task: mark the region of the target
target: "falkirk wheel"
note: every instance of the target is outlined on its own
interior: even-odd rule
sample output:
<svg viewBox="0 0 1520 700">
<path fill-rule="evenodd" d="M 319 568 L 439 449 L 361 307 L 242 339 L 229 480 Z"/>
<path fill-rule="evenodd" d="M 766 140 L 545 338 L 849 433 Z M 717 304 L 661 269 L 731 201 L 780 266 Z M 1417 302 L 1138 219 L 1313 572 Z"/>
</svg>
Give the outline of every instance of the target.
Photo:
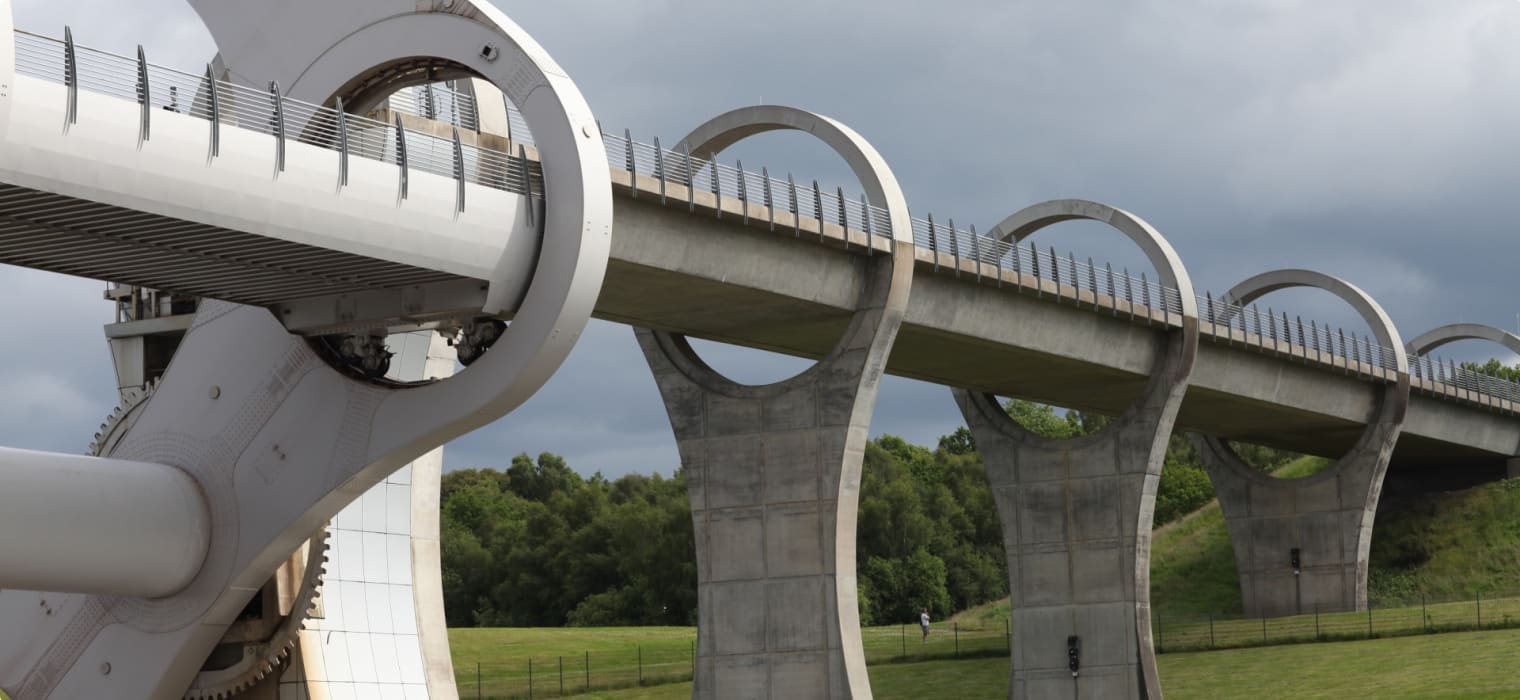
<svg viewBox="0 0 1520 700">
<path fill-rule="evenodd" d="M 556 371 L 583 331 L 598 296 L 608 260 L 612 222 L 612 190 L 599 125 L 576 86 L 538 44 L 499 10 L 476 0 L 373 1 L 269 4 L 190 0 L 219 47 L 213 67 L 225 81 L 254 76 L 279 83 L 285 96 L 361 114 L 400 89 L 454 77 L 496 87 L 521 113 L 534 134 L 546 195 L 528 216 L 536 226 L 502 222 L 500 236 L 523 240 L 507 245 L 474 316 L 458 323 L 454 348 L 415 332 L 396 359 L 380 348 L 344 348 L 289 332 L 269 309 L 206 299 L 192 312 L 168 367 L 149 384 L 142 375 L 142 345 L 112 338 L 124 398 L 84 457 L 0 448 L 9 511 L 0 522 L 0 694 L 13 700 L 328 697 L 456 698 L 443 620 L 437 550 L 438 446 L 506 414 L 528 399 Z M 403 380 L 380 380 L 387 361 L 401 361 Z M 337 619 L 355 610 L 377 624 L 358 635 L 359 621 Z M 3 80 L 14 86 L 17 58 L 6 55 Z M 380 494 L 381 522 L 367 522 L 374 493 Z M 345 578 L 335 565 L 342 556 L 361 571 Z M 15 54 L 12 27 L 4 27 L 5 54 Z M 470 367 L 453 378 L 456 348 Z M 0 21 L 11 23 L 10 2 L 0 1 Z M 365 664 L 342 648 L 363 646 Z"/>
</svg>

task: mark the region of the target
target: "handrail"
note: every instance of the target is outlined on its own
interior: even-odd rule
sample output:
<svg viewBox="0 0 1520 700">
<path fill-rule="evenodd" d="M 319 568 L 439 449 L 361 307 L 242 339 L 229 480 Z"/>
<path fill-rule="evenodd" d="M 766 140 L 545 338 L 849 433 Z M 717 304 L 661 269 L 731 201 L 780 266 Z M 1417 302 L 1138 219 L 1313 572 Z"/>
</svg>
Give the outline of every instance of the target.
<svg viewBox="0 0 1520 700">
<path fill-rule="evenodd" d="M 406 199 L 410 169 L 458 179 L 457 210 L 464 211 L 464 184 L 475 184 L 534 197 L 535 185 L 541 190 L 541 173 L 525 152 L 533 137 L 522 115 L 507 99 L 509 152 L 462 144 L 458 128 L 479 130 L 479 113 L 473 96 L 439 86 L 425 86 L 423 103 L 414 87 L 399 91 L 386 100 L 395 122 L 387 123 L 333 109 L 284 97 L 273 83 L 267 92 L 216 79 L 212 65 L 200 76 L 147 63 L 140 47 L 135 59 L 76 45 L 67 27 L 63 41 L 16 29 L 16 64 L 18 73 L 66 85 L 65 129 L 77 121 L 78 89 L 137 101 L 142 105 L 141 140 L 148 139 L 151 108 L 163 108 L 210 121 L 209 157 L 218 157 L 221 123 L 276 136 L 276 170 L 283 169 L 285 137 L 339 152 L 339 187 L 347 186 L 349 154 L 399 166 L 398 199 Z M 1079 305 L 1117 316 L 1122 310 L 1137 321 L 1136 307 L 1147 309 L 1143 319 L 1152 323 L 1159 311 L 1163 326 L 1183 308 L 1179 291 L 1140 275 L 1078 259 L 977 234 L 976 229 L 940 225 L 929 215 L 912 220 L 914 245 L 930 254 L 935 271 L 950 266 L 958 277 L 968 264 L 975 280 L 994 278 L 1000 288 L 1011 273 L 1015 287 L 1029 286 L 1043 298 L 1047 281 L 1055 284 L 1054 300 L 1075 297 Z M 864 198 L 850 199 L 842 188 L 798 187 L 793 174 L 774 179 L 765 167 L 758 173 L 662 148 L 657 138 L 652 145 L 603 131 L 610 167 L 657 180 L 662 205 L 670 185 L 686 188 L 686 206 L 694 212 L 698 190 L 713 195 L 721 219 L 724 199 L 736 200 L 747 224 L 752 193 L 762 193 L 770 228 L 774 231 L 777 205 L 772 192 L 784 191 L 795 237 L 802 234 L 804 211 L 815 220 L 821 240 L 826 223 L 846 230 L 864 232 L 867 241 L 890 236 L 886 210 Z M 1242 308 L 1203 292 L 1197 299 L 1207 338 L 1325 364 L 1376 381 L 1396 381 L 1395 352 L 1361 335 L 1303 319 L 1252 305 Z M 1474 401 L 1520 414 L 1520 383 L 1474 371 L 1438 357 L 1411 355 L 1409 369 L 1417 390 Z M 405 128 L 402 113 L 425 114 L 454 124 L 450 139 Z M 154 91 L 157 85 L 167 86 L 167 93 Z"/>
</svg>

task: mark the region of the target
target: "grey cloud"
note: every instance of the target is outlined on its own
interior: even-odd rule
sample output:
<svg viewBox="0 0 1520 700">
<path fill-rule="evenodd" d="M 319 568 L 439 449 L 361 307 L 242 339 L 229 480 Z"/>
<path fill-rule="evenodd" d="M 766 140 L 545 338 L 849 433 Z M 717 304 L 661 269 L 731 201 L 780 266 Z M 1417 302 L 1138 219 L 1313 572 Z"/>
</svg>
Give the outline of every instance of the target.
<svg viewBox="0 0 1520 700">
<path fill-rule="evenodd" d="M 826 2 L 716 3 L 691 0 L 564 0 L 555 3 L 503 1 L 500 7 L 537 38 L 579 84 L 606 127 L 668 142 L 717 112 L 758 101 L 790 103 L 828 113 L 853 126 L 880 148 L 904 185 L 915 213 L 985 229 L 1010 212 L 1044 198 L 1083 197 L 1111 202 L 1147 218 L 1175 244 L 1200 289 L 1223 290 L 1255 272 L 1277 267 L 1311 267 L 1344 275 L 1379 298 L 1407 336 L 1456 319 L 1514 326 L 1516 237 L 1509 205 L 1520 181 L 1514 128 L 1520 113 L 1520 5 L 1507 0 L 1349 0 L 1333 3 L 1302 0 L 1079 2 Z M 657 393 L 627 329 L 598 323 L 550 384 L 519 412 L 450 446 L 449 466 L 500 464 L 516 452 L 560 451 L 582 470 L 670 469 L 677 459 Z M 11 332 L 0 387 L 51 386 L 27 375 L 47 376 L 87 397 L 110 376 L 97 325 L 104 303 L 83 283 L 75 291 L 52 287 L 3 312 L 13 330 L 50 322 L 65 351 L 41 353 L 26 331 Z M 70 21 L 79 40 L 126 52 L 141 41 L 155 58 L 194 69 L 212 50 L 193 13 L 176 1 L 42 3 L 17 1 L 20 25 L 52 33 Z M 945 389 L 893 379 L 884 387 L 873 427 L 927 442 L 959 423 Z M 723 157 L 829 184 L 853 182 L 838 158 L 801 138 L 778 137 L 737 147 Z M 1142 270 L 1145 265 L 1126 240 L 1074 225 L 1036 235 L 1036 243 Z M 1361 327 L 1342 304 L 1324 295 L 1282 293 L 1263 302 L 1301 316 Z M 63 436 L 89 429 L 40 418 L 0 438 L 64 444 Z M 65 391 L 38 416 L 82 411 Z M 774 374 L 787 363 L 747 355 L 737 363 Z M 1482 358 L 1495 350 L 1463 346 L 1461 353 Z"/>
</svg>

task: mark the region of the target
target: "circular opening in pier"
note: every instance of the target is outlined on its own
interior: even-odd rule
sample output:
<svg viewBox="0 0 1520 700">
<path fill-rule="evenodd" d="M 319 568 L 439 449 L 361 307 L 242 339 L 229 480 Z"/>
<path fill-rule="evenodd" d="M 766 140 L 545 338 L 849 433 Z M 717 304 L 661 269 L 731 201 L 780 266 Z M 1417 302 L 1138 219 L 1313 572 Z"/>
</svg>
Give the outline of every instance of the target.
<svg viewBox="0 0 1520 700">
<path fill-rule="evenodd" d="M 687 338 L 692 350 L 710 367 L 722 375 L 737 383 L 755 386 L 773 384 L 795 376 L 811 367 L 815 360 L 761 349 L 694 338 Z"/>
</svg>

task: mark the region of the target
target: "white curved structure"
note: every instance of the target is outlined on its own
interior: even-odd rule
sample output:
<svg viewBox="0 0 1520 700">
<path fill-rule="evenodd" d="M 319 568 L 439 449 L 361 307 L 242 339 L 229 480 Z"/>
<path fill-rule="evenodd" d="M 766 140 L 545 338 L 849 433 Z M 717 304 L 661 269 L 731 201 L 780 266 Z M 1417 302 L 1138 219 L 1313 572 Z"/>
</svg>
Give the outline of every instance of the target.
<svg viewBox="0 0 1520 700">
<path fill-rule="evenodd" d="M 393 8 L 390 18 L 342 16 L 352 30 L 379 32 L 363 42 L 322 44 L 324 37 L 309 35 L 306 47 L 322 59 L 302 69 L 337 86 L 398 58 L 432 55 L 492 79 L 520 106 L 536 134 L 548 197 L 542 215 L 544 235 L 533 243 L 531 282 L 521 291 L 523 259 L 507 245 L 482 276 L 490 284 L 482 312 L 512 312 L 512 323 L 495 345 L 472 365 L 468 381 L 445 380 L 405 390 L 374 385 L 342 375 L 264 309 L 205 302 L 157 389 L 112 447 L 111 458 L 177 466 L 194 479 L 209 505 L 211 524 L 207 560 L 184 590 L 158 599 L 0 591 L 0 629 L 25 632 L 0 638 L 0 686 L 15 698 L 179 698 L 205 657 L 269 574 L 323 521 L 398 468 L 441 443 L 510 411 L 540 387 L 568 353 L 590 315 L 606 265 L 611 224 L 611 190 L 596 122 L 572 83 L 523 32 L 492 8 L 459 1 L 460 14 L 417 12 L 415 6 Z M 45 162 L 46 141 L 24 146 L 8 138 L 5 148 L 14 182 L 55 169 L 108 167 L 111 161 L 103 122 L 101 136 L 58 148 L 77 155 Z M 99 201 L 130 197 L 130 188 L 164 187 L 147 176 L 135 182 L 103 177 Z M 76 137 L 90 132 L 71 93 L 63 117 Z M 529 236 L 534 229 L 495 221 L 496 240 Z M 4 109 L 28 87 L 12 75 Z M 40 109 L 14 113 L 9 137 Z M 195 178 L 160 170 L 192 192 Z M 252 212 L 265 222 L 291 215 L 267 209 Z M 163 143 L 172 162 L 173 138 L 154 138 L 142 144 Z M 93 148 L 107 151 L 91 166 L 82 155 Z M 222 147 L 237 148 L 213 138 L 212 162 Z M 303 54 L 287 46 L 280 56 L 296 60 Z M 215 35 L 222 20 L 208 17 Z"/>
<path fill-rule="evenodd" d="M 7 487 L 0 491 L 0 533 L 44 532 L 46 537 L 13 536 L 0 538 L 0 562 L 26 562 L 5 576 L 8 586 L 33 590 L 65 590 L 84 593 L 112 593 L 153 598 L 170 595 L 184 588 L 202 567 L 210 540 L 210 515 L 195 480 L 172 466 L 157 464 L 0 448 L 0 479 Z"/>
</svg>

